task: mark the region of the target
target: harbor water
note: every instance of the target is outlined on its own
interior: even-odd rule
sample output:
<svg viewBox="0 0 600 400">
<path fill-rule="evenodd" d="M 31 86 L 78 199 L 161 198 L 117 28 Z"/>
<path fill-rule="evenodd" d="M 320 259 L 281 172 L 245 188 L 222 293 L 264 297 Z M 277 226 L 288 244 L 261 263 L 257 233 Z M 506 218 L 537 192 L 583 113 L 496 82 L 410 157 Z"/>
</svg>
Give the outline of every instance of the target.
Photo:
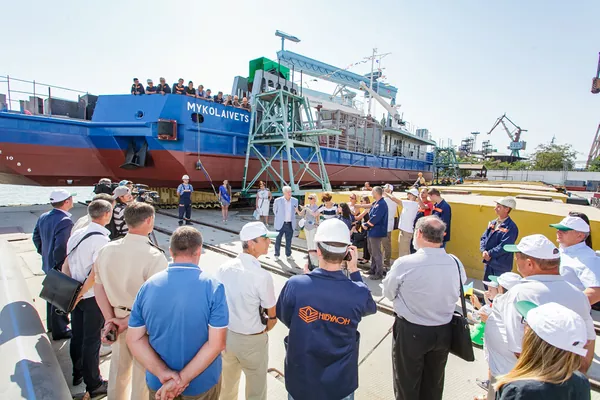
<svg viewBox="0 0 600 400">
<path fill-rule="evenodd" d="M 76 201 L 85 201 L 90 200 L 93 196 L 93 187 L 89 186 L 79 187 L 70 186 L 66 187 L 52 187 L 32 186 L 14 185 L 0 184 L 0 206 L 28 205 L 45 204 L 49 204 L 49 196 L 52 190 L 57 189 L 65 189 L 74 193 L 77 193 Z"/>
</svg>

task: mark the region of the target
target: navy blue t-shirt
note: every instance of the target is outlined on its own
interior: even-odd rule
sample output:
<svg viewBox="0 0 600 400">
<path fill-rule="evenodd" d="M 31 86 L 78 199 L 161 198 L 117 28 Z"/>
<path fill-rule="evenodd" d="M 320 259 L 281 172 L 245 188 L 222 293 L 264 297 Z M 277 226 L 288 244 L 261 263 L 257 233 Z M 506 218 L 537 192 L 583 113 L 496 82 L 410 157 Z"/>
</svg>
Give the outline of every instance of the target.
<svg viewBox="0 0 600 400">
<path fill-rule="evenodd" d="M 570 379 L 560 384 L 556 384 L 534 380 L 530 380 L 514 381 L 503 386 L 496 394 L 496 400 L 589 400 L 591 396 L 589 380 L 581 372 L 574 372 Z"/>
</svg>

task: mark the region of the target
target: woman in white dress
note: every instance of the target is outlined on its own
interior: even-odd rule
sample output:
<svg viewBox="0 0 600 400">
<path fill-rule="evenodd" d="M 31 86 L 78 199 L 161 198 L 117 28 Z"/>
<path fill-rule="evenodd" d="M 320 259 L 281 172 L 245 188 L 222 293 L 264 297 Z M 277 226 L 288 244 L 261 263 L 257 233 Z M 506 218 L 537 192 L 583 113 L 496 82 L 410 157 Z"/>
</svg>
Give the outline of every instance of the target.
<svg viewBox="0 0 600 400">
<path fill-rule="evenodd" d="M 257 192 L 256 203 L 256 210 L 258 210 L 261 220 L 263 220 L 264 224 L 268 226 L 268 221 L 270 204 L 272 199 L 271 193 L 263 181 L 260 181 L 259 186 L 259 191 Z"/>
</svg>

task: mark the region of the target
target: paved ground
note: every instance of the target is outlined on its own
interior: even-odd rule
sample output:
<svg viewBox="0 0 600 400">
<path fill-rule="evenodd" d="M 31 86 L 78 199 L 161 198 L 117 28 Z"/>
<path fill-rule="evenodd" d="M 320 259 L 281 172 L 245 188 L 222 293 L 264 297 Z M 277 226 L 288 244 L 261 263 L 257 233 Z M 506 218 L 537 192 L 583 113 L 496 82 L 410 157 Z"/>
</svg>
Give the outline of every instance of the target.
<svg viewBox="0 0 600 400">
<path fill-rule="evenodd" d="M 390 330 L 393 320 L 392 316 L 380 312 L 366 318 L 360 323 L 361 340 L 359 373 L 360 385 L 356 395 L 356 399 L 374 400 L 393 399 Z M 38 216 L 48 208 L 41 207 L 0 208 L 0 233 L 22 231 L 23 235 L 10 235 L 14 238 L 20 236 L 23 240 L 12 242 L 23 261 L 22 270 L 41 318 L 45 322 L 45 304 L 38 297 L 43 277 L 40 260 L 29 238 Z M 475 349 L 476 361 L 472 363 L 467 363 L 453 356 L 449 357 L 445 380 L 444 399 L 472 399 L 474 395 L 484 393 L 475 385 L 475 379 L 485 377 L 487 367 L 481 350 Z M 284 358 L 283 340 L 288 330 L 280 323 L 269 334 L 270 367 L 283 372 Z M 239 252 L 242 248 L 236 236 L 215 229 L 198 226 L 206 242 Z M 53 342 L 66 380 L 70 385 L 71 365 L 68 353 L 68 341 Z M 227 261 L 229 257 L 210 251 L 205 251 L 201 260 L 202 268 L 212 274 L 220 264 Z M 304 254 L 300 252 L 293 252 L 294 262 L 275 262 L 271 256 L 265 256 L 264 261 L 279 268 L 297 272 L 304 263 Z M 286 398 L 284 383 L 273 374 L 269 374 L 269 399 L 277 400 Z M 220 222 L 219 213 L 211 210 L 194 210 L 194 217 L 209 222 Z M 177 227 L 177 220 L 164 216 L 158 215 L 156 221 L 157 226 L 172 230 Z M 242 215 L 231 215 L 227 226 L 236 229 L 252 218 Z M 284 276 L 272 273 L 276 291 L 280 291 L 286 280 Z M 381 290 L 376 282 L 369 281 L 374 297 L 381 302 Z M 110 355 L 102 359 L 101 369 L 104 376 L 108 378 L 108 370 L 110 363 Z M 165 249 L 168 245 L 168 236 L 157 233 L 159 244 Z M 84 207 L 78 206 L 73 210 L 74 218 L 81 216 L 85 211 Z M 85 388 L 81 385 L 71 389 L 73 393 L 82 392 Z M 294 244 L 305 245 L 303 240 L 295 238 Z M 600 394 L 593 392 L 592 399 L 600 399 Z"/>
</svg>

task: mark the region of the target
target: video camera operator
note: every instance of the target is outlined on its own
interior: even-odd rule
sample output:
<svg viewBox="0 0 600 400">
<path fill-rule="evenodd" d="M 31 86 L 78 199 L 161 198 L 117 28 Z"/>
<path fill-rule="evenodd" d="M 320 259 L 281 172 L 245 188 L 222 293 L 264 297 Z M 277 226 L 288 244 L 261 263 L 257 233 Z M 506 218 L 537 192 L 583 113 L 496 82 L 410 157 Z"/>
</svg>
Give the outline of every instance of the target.
<svg viewBox="0 0 600 400">
<path fill-rule="evenodd" d="M 357 328 L 362 317 L 376 313 L 376 305 L 368 288 L 363 282 L 357 266 L 357 247 L 351 246 L 350 232 L 345 223 L 338 219 L 329 219 L 320 224 L 315 235 L 316 251 L 320 266 L 307 274 L 294 276 L 288 280 L 282 290 L 276 306 L 277 317 L 290 329 L 289 336 L 284 339 L 286 350 L 285 375 L 286 388 L 290 399 L 311 399 L 316 400 L 343 399 L 353 399 L 354 392 L 358 387 L 358 357 L 360 336 Z M 350 278 L 349 280 L 342 271 L 342 264 L 346 260 Z"/>
<path fill-rule="evenodd" d="M 94 193 L 97 194 L 101 194 L 103 193 L 112 195 L 113 194 L 113 190 L 115 189 L 117 185 L 112 183 L 110 179 L 106 178 L 101 178 L 98 183 L 94 185 Z"/>
</svg>

